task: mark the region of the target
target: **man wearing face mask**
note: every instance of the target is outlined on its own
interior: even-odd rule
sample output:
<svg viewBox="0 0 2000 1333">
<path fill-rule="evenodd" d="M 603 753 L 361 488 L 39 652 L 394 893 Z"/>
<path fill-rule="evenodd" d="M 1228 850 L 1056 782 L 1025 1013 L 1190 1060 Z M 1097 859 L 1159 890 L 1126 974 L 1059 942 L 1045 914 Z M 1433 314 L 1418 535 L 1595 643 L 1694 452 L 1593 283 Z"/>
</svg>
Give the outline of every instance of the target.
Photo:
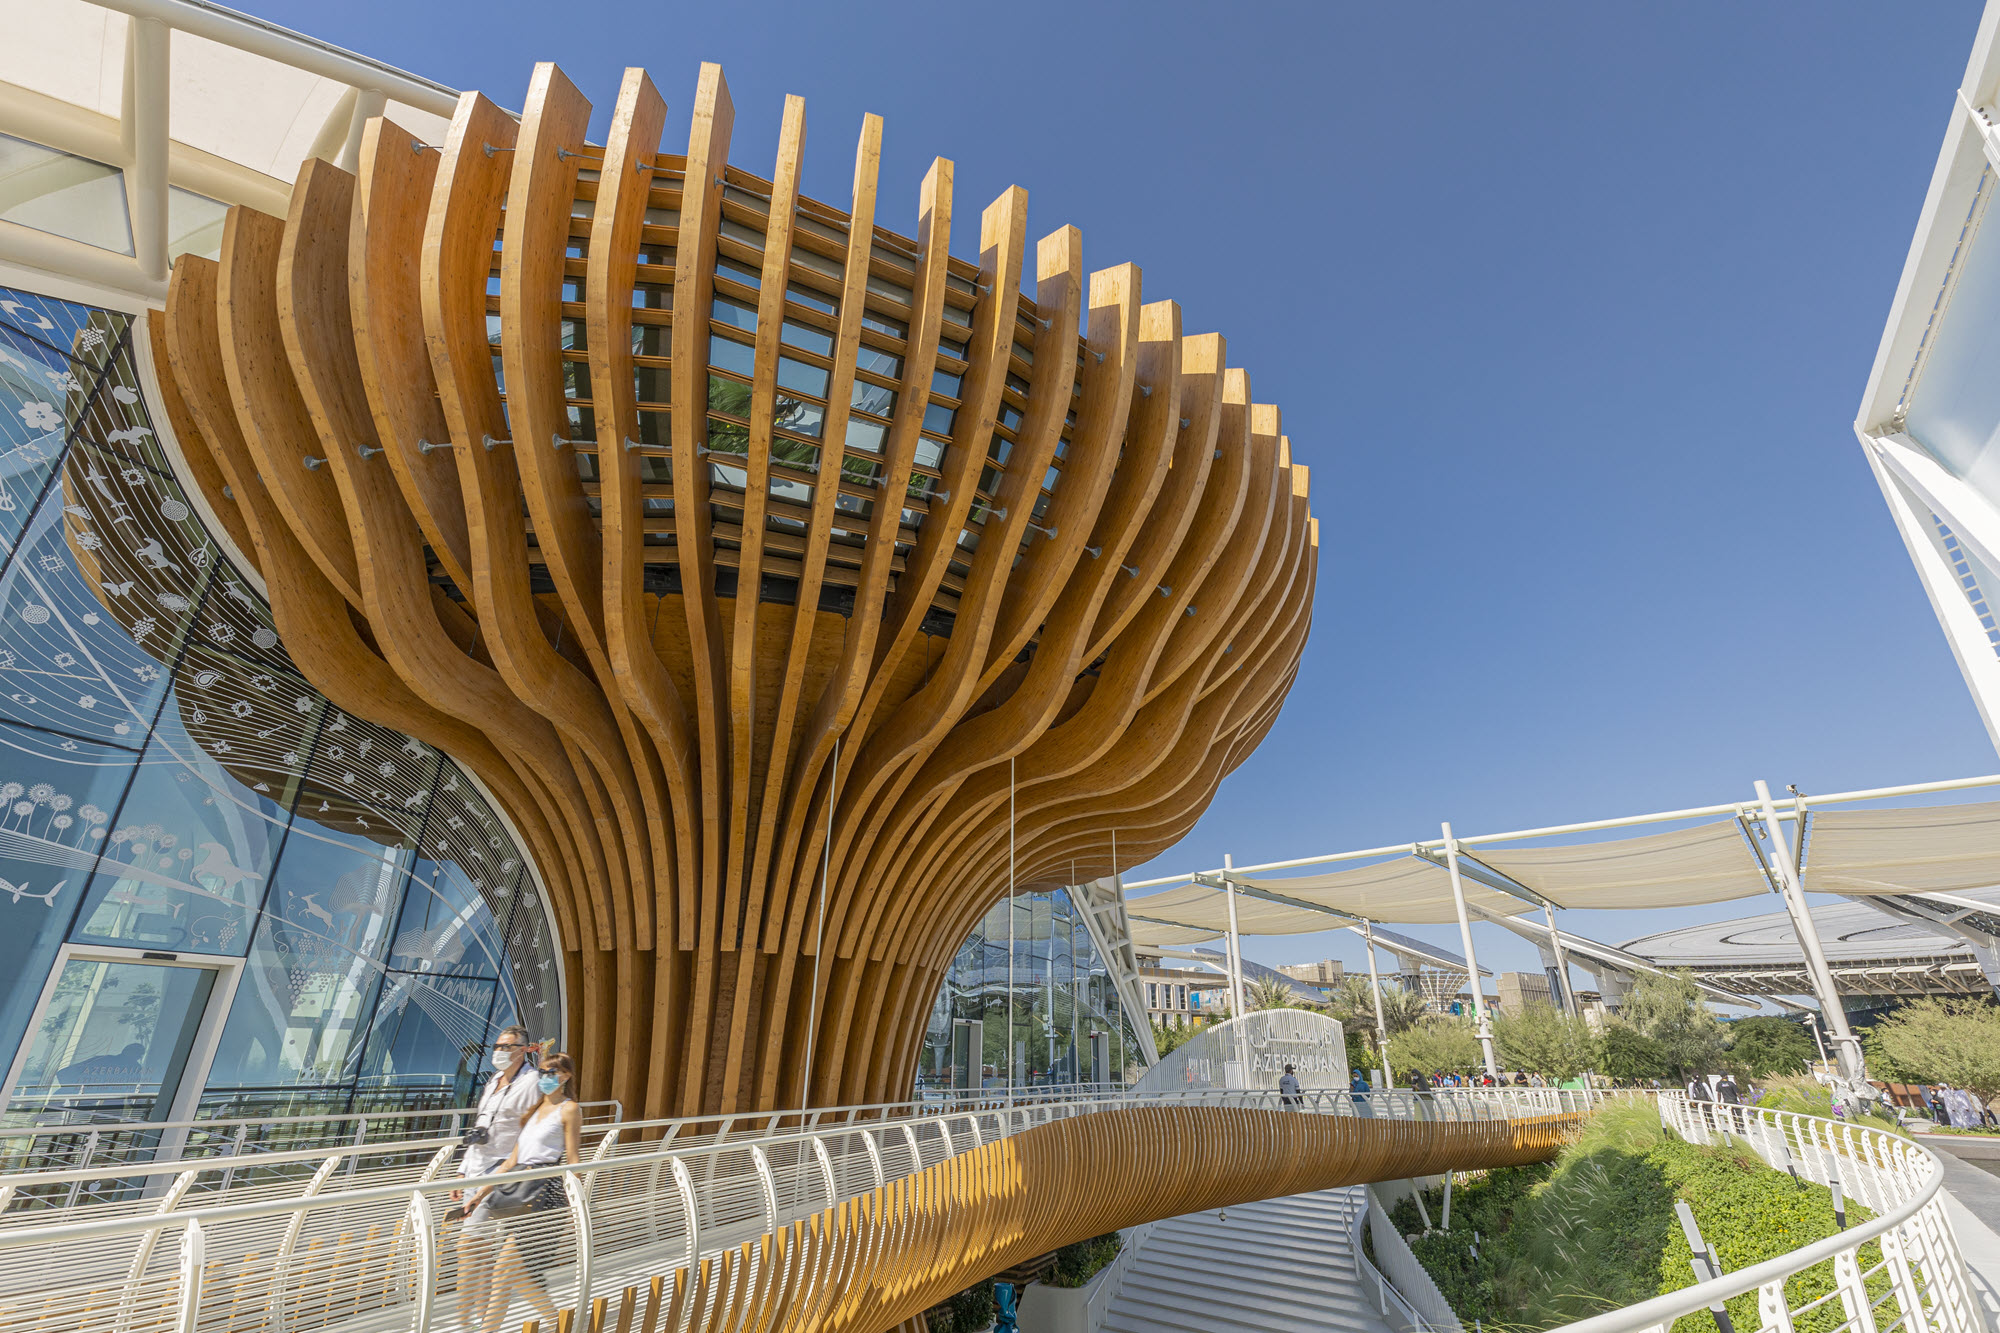
<svg viewBox="0 0 2000 1333">
<path fill-rule="evenodd" d="M 534 1064 L 528 1059 L 533 1049 L 526 1028 L 511 1025 L 500 1033 L 490 1054 L 495 1072 L 482 1091 L 473 1128 L 468 1134 L 459 1170 L 461 1178 L 490 1174 L 513 1153 L 524 1118 L 542 1101 Z M 462 1323 L 469 1333 L 471 1312 L 484 1308 L 491 1279 L 491 1246 L 498 1238 L 496 1227 L 488 1225 L 467 1228 L 460 1238 L 461 1309 Z M 465 1215 L 463 1205 L 446 1217 Z M 461 1191 L 452 1191 L 455 1199 L 461 1198 Z"/>
</svg>

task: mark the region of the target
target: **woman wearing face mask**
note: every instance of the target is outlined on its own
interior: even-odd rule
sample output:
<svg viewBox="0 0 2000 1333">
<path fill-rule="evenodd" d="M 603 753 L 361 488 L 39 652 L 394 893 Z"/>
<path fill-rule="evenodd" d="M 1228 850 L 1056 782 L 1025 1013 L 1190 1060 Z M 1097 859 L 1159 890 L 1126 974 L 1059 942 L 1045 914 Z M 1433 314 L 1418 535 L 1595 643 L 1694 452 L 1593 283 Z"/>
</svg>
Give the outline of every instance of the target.
<svg viewBox="0 0 2000 1333">
<path fill-rule="evenodd" d="M 482 1091 L 472 1132 L 468 1134 L 459 1172 L 465 1179 L 490 1174 L 513 1152 L 523 1119 L 540 1104 L 541 1098 L 530 1057 L 534 1050 L 526 1028 L 510 1025 L 499 1034 L 489 1056 L 495 1072 Z M 488 1221 L 477 1227 L 468 1224 L 459 1237 L 459 1254 L 461 1329 L 473 1333 L 473 1312 L 485 1307 L 493 1262 L 492 1247 L 499 1239 L 497 1222 Z M 463 1218 L 472 1208 L 468 1201 L 446 1216 Z M 453 1191 L 453 1199 L 462 1199 L 463 1191 Z"/>
<path fill-rule="evenodd" d="M 561 1220 L 566 1194 L 561 1177 L 549 1177 L 537 1190 L 527 1212 L 509 1221 L 508 1237 L 492 1273 L 481 1328 L 499 1329 L 509 1302 L 518 1293 L 538 1311 L 545 1327 L 554 1328 L 558 1314 L 539 1278 L 553 1263 Z M 567 1052 L 544 1056 L 535 1085 L 542 1098 L 520 1121 L 513 1151 L 497 1169 L 501 1172 L 580 1162 L 581 1109 L 571 1093 L 575 1078 L 575 1064 Z M 488 1220 L 488 1205 L 494 1186 L 490 1184 L 471 1196 L 472 1213 L 468 1226 L 478 1226 Z"/>
</svg>

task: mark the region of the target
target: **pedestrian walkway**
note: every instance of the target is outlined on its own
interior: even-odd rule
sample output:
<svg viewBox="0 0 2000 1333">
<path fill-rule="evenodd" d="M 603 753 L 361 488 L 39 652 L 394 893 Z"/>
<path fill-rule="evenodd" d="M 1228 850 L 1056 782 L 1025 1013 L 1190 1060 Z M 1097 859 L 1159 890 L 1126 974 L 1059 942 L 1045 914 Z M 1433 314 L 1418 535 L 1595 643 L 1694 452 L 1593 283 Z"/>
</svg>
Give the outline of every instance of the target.
<svg viewBox="0 0 2000 1333">
<path fill-rule="evenodd" d="M 1920 1142 L 1934 1153 L 1943 1167 L 1946 1203 L 1975 1294 L 1985 1317 L 1988 1333 L 2000 1333 L 2000 1177 L 1951 1152 L 1952 1135 L 1922 1135 Z"/>
</svg>

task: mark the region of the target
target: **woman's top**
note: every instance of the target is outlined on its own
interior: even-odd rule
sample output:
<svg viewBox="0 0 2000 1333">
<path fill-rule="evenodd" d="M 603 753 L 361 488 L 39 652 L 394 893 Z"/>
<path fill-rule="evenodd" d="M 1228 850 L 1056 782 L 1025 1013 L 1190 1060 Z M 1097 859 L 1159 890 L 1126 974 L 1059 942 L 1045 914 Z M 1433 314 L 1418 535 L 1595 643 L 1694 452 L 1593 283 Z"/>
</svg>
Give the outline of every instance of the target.
<svg viewBox="0 0 2000 1333">
<path fill-rule="evenodd" d="M 517 1168 L 527 1168 L 553 1165 L 562 1162 L 565 1156 L 565 1137 L 562 1106 L 537 1108 L 532 1118 L 519 1130 Z"/>
<path fill-rule="evenodd" d="M 479 1102 L 475 1123 L 488 1129 L 488 1143 L 466 1147 L 460 1166 L 460 1175 L 467 1177 L 483 1175 L 496 1169 L 514 1149 L 522 1119 L 541 1099 L 534 1066 L 524 1061 L 510 1081 L 504 1082 L 498 1074 L 488 1080 Z"/>
</svg>

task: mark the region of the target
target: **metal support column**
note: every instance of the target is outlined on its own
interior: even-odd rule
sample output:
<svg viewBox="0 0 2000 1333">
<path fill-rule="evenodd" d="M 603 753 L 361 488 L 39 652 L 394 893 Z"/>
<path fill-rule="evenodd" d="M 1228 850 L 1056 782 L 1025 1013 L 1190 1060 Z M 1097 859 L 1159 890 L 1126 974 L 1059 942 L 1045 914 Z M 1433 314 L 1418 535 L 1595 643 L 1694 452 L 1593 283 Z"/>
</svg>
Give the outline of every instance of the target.
<svg viewBox="0 0 2000 1333">
<path fill-rule="evenodd" d="M 1554 954 L 1560 984 L 1556 998 L 1565 1011 L 1576 1017 L 1579 1013 L 1569 972 L 1568 958 L 1554 919 L 1552 905 L 1545 900 L 1543 904 L 1545 919 L 1549 929 L 1551 947 Z"/>
<path fill-rule="evenodd" d="M 1378 1048 L 1383 1064 L 1384 1087 L 1394 1087 L 1394 1077 L 1387 1050 L 1388 1037 L 1382 1002 L 1381 987 L 1371 922 L 1364 918 L 1362 922 L 1362 933 L 1364 937 L 1378 1037 Z"/>
<path fill-rule="evenodd" d="M 1770 846 L 1770 859 L 1778 874 L 1782 896 L 1800 942 L 1812 984 L 1835 1048 L 1835 1053 L 1843 1077 L 1858 1082 L 1865 1079 L 1865 1062 L 1860 1042 L 1850 1028 L 1828 964 L 1808 910 L 1794 849 L 1782 830 L 1766 782 L 1758 779 L 1754 785 Z"/>
<path fill-rule="evenodd" d="M 1243 985 L 1242 960 L 1233 874 L 1233 862 L 1230 854 L 1224 854 L 1224 884 L 1228 924 L 1227 948 L 1228 956 L 1227 960 L 1231 990 L 1232 1017 L 1241 1018 L 1246 1012 Z"/>
<path fill-rule="evenodd" d="M 1469 988 L 1474 1008 L 1475 1028 L 1482 1050 L 1486 1072 L 1498 1079 L 1498 1070 L 1490 1023 L 1484 1002 L 1483 989 L 1474 948 L 1458 859 L 1458 846 L 1448 821 L 1441 825 L 1450 883 L 1452 889 L 1467 967 Z"/>
</svg>

